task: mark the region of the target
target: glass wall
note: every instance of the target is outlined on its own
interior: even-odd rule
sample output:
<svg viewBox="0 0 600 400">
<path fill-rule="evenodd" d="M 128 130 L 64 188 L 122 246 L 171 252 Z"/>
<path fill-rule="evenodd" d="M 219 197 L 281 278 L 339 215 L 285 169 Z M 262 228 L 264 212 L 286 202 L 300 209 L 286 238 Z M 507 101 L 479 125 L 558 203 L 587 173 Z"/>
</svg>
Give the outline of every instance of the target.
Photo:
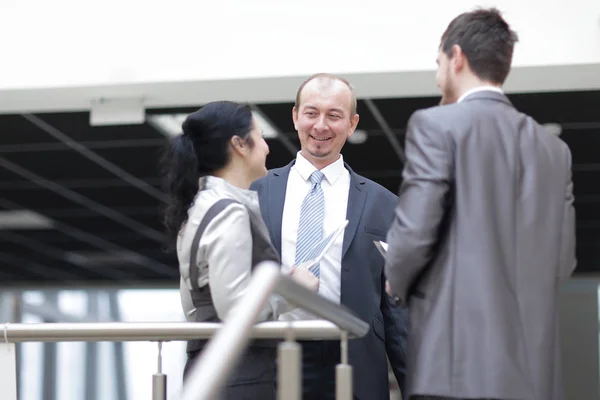
<svg viewBox="0 0 600 400">
<path fill-rule="evenodd" d="M 19 400 L 81 400 L 138 400 L 151 398 L 152 376 L 157 370 L 158 344 L 149 342 L 126 342 L 119 344 L 108 342 L 92 343 L 66 342 L 57 344 L 25 343 L 20 346 L 19 358 L 20 368 Z M 22 323 L 53 322 L 89 322 L 110 321 L 139 322 L 179 322 L 184 321 L 177 289 L 134 289 L 117 291 L 95 290 L 29 291 L 22 294 Z M 168 399 L 176 399 L 181 387 L 182 373 L 185 362 L 185 342 L 165 342 L 162 349 L 163 361 L 162 369 L 168 380 Z"/>
</svg>

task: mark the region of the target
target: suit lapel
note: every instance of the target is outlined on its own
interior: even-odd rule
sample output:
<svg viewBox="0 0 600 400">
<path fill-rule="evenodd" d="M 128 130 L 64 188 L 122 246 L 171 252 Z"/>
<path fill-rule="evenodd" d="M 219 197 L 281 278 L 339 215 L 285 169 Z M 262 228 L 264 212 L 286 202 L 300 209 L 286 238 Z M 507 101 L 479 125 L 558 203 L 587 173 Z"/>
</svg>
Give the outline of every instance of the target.
<svg viewBox="0 0 600 400">
<path fill-rule="evenodd" d="M 281 236 L 283 212 L 288 178 L 291 167 L 293 162 L 287 166 L 279 169 L 273 172 L 273 179 L 270 180 L 268 194 L 268 211 L 270 232 L 272 232 L 272 241 L 279 255 L 281 252 Z"/>
<path fill-rule="evenodd" d="M 350 173 L 350 187 L 348 196 L 347 217 L 349 223 L 345 230 L 343 243 L 342 258 L 343 259 L 351 244 L 356 234 L 359 223 L 361 218 L 367 195 L 366 191 L 364 190 L 365 180 L 361 177 L 353 172 L 351 168 L 346 163 L 346 167 Z"/>
</svg>

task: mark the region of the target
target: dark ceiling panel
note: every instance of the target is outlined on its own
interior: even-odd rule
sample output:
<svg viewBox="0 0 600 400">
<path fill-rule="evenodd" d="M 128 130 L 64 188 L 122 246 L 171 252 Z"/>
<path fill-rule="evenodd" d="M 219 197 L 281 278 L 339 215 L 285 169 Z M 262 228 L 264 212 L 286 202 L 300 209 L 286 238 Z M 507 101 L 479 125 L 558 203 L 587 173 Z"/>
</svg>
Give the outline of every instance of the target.
<svg viewBox="0 0 600 400">
<path fill-rule="evenodd" d="M 288 164 L 294 157 L 290 151 L 277 139 L 271 139 L 267 141 L 270 150 L 266 163 L 268 169 L 278 168 Z"/>
<path fill-rule="evenodd" d="M 419 109 L 434 106 L 439 104 L 439 98 L 413 98 L 391 99 L 375 99 L 374 102 L 377 107 L 392 129 L 405 129 L 409 119 L 413 112 Z"/>
<path fill-rule="evenodd" d="M 165 138 L 162 134 L 147 124 L 124 125 L 108 126 L 90 126 L 89 119 L 89 113 L 56 113 L 54 114 L 39 114 L 38 117 L 47 123 L 72 139 L 79 141 L 116 140 L 131 139 Z M 51 138 L 48 133 L 46 137 Z"/>
<path fill-rule="evenodd" d="M 598 265 L 600 265 L 600 253 L 598 250 L 598 245 L 594 248 L 588 248 L 584 247 L 580 248 L 577 248 L 576 255 L 578 262 L 576 269 L 575 274 L 598 274 Z"/>
<path fill-rule="evenodd" d="M 509 98 L 516 108 L 522 112 L 532 116 L 541 123 L 552 122 L 565 123 L 593 121 L 600 122 L 600 91 L 583 91 L 578 92 L 538 93 L 516 94 L 509 95 Z"/>
<path fill-rule="evenodd" d="M 381 127 L 374 117 L 365 103 L 364 100 L 358 100 L 357 112 L 359 115 L 359 121 L 357 129 L 368 130 L 368 131 L 375 130 L 380 130 Z"/>
<path fill-rule="evenodd" d="M 56 230 L 0 230 L 0 279 L 10 279 L 12 284 L 29 283 L 104 281 L 178 283 L 177 255 L 165 251 L 166 243 L 125 226 L 119 218 L 108 218 L 94 210 L 49 190 L 0 166 L 0 209 L 29 208 L 56 221 Z M 139 189 L 66 146 L 19 115 L 0 115 L 0 162 L 7 160 L 75 193 L 115 211 L 125 219 L 136 222 L 162 236 L 163 230 L 160 213 L 161 201 Z M 542 122 L 565 122 L 562 137 L 573 153 L 577 219 L 578 273 L 600 271 L 600 247 L 596 246 L 600 238 L 600 170 L 600 92 L 522 94 L 509 95 L 520 110 L 530 114 Z M 84 145 L 99 156 L 159 189 L 158 160 L 166 138 L 148 124 L 119 126 L 90 127 L 88 113 L 47 113 L 35 115 L 46 123 Z M 396 193 L 401 181 L 402 164 L 363 100 L 359 100 L 360 128 L 368 132 L 368 140 L 361 144 L 347 143 L 343 150 L 344 159 L 353 169 Z M 415 110 L 439 104 L 439 96 L 426 98 L 374 99 L 374 103 L 402 144 L 408 118 Z M 277 104 L 261 104 L 257 105 L 268 118 L 274 122 L 293 146 L 300 146 L 291 118 L 292 102 Z M 289 163 L 296 155 L 278 139 L 269 139 L 270 153 L 266 160 L 268 168 L 280 167 Z M 189 113 L 200 107 L 151 110 L 147 113 Z M 77 265 L 77 254 L 87 255 L 91 261 L 85 265 Z M 167 273 L 156 272 L 162 266 L 167 266 Z"/>
<path fill-rule="evenodd" d="M 600 171 L 575 171 L 572 176 L 574 187 L 574 191 L 576 196 L 581 195 L 600 195 L 600 186 L 599 181 L 600 175 Z"/>
<path fill-rule="evenodd" d="M 388 177 L 384 178 L 374 178 L 372 179 L 387 189 L 391 192 L 396 195 L 398 194 L 398 190 L 400 186 L 401 180 L 400 178 L 391 178 Z"/>
<path fill-rule="evenodd" d="M 41 177 L 53 181 L 65 179 L 109 179 L 114 177 L 114 175 L 102 167 L 94 163 L 79 153 L 72 151 L 61 151 L 57 152 L 45 152 L 41 153 L 33 152 L 24 152 L 3 154 L 2 156 L 13 164 Z M 1 170 L 6 167 L 0 167 Z"/>
<path fill-rule="evenodd" d="M 593 220 L 600 221 L 600 209 L 598 201 L 600 200 L 600 197 L 597 198 L 595 202 L 584 202 L 579 200 L 585 198 L 585 196 L 576 196 L 575 199 L 576 216 L 578 221 L 583 222 Z M 600 246 L 600 239 L 598 243 Z M 599 231 L 600 234 L 600 228 Z"/>
<path fill-rule="evenodd" d="M 98 237 L 108 237 L 108 233 L 113 232 L 118 232 L 124 229 L 123 225 L 113 220 L 100 216 L 95 217 L 81 218 L 80 217 L 62 218 L 59 221 L 73 227 L 86 231 L 94 232 Z M 162 230 L 163 228 L 158 218 L 156 217 L 147 217 L 145 218 L 133 218 L 137 221 L 144 225 L 157 230 Z M 59 238 L 50 239 L 52 240 L 61 240 L 62 238 Z M 71 241 L 74 238 L 70 238 Z"/>
<path fill-rule="evenodd" d="M 11 163 L 13 162 L 4 157 L 7 154 L 2 154 L 0 157 L 0 182 L 12 182 L 16 183 L 20 182 L 25 183 L 30 182 L 15 172 L 14 172 L 3 167 L 1 164 L 5 159 Z"/>
<path fill-rule="evenodd" d="M 600 129 L 582 129 L 578 130 L 566 130 L 560 137 L 568 144 L 571 151 L 574 164 L 579 164 L 600 163 L 600 158 L 598 157 L 600 150 Z"/>
<path fill-rule="evenodd" d="M 41 209 L 45 210 L 58 209 L 77 207 L 79 205 L 54 192 L 40 188 L 36 190 L 13 190 L 1 192 L 0 199 L 6 199 L 19 205 L 19 208 L 26 208 L 36 210 Z"/>
<path fill-rule="evenodd" d="M 580 129 L 563 129 L 562 133 L 560 137 L 571 146 L 577 147 L 600 146 L 600 121 L 597 127 L 593 127 Z"/>
<path fill-rule="evenodd" d="M 5 145 L 27 144 L 34 143 L 56 143 L 58 142 L 45 132 L 34 126 L 20 115 L 2 115 L 0 118 L 0 144 Z"/>
<path fill-rule="evenodd" d="M 282 132 L 295 132 L 292 116 L 293 103 L 276 103 L 274 104 L 263 104 L 259 106 L 260 109 L 269 120 Z"/>
<path fill-rule="evenodd" d="M 27 256 L 34 254 L 39 258 L 35 260 L 42 263 L 48 260 L 38 257 L 46 257 L 44 249 L 44 244 L 60 252 L 69 251 L 94 251 L 98 248 L 84 242 L 74 240 L 74 238 L 56 230 L 33 230 L 28 232 L 18 231 L 0 231 L 0 251 L 5 252 L 9 252 L 12 254 L 19 254 Z M 60 261 L 62 257 L 51 257 Z M 31 246 L 24 244 L 29 242 Z"/>
<path fill-rule="evenodd" d="M 390 170 L 401 169 L 402 165 L 398 157 L 392 149 L 388 140 L 385 136 L 378 135 L 376 136 L 369 136 L 365 144 L 355 145 L 348 143 L 344 146 L 342 153 L 345 161 L 357 172 L 363 171 L 380 170 Z"/>
<path fill-rule="evenodd" d="M 116 165 L 128 173 L 142 179 L 152 177 L 156 177 L 159 171 L 158 161 L 162 156 L 164 147 L 158 146 L 156 147 L 147 147 L 137 148 L 119 147 L 107 149 L 100 149 L 94 150 L 97 154 Z M 116 175 L 112 174 L 113 178 Z"/>
</svg>

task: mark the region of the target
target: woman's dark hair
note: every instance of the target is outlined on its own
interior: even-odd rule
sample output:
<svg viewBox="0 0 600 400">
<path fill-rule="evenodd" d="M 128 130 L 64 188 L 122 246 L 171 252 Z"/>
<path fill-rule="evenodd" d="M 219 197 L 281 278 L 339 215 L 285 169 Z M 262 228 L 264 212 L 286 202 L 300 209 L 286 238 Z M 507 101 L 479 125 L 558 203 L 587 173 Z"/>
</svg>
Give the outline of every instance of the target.
<svg viewBox="0 0 600 400">
<path fill-rule="evenodd" d="M 182 226 L 187 220 L 189 210 L 199 189 L 199 178 L 210 174 L 226 166 L 230 158 L 229 141 L 235 136 L 245 139 L 249 146 L 254 145 L 249 135 L 253 127 L 252 113 L 249 106 L 227 101 L 210 102 L 187 117 L 182 125 L 183 134 L 173 138 L 168 145 L 162 157 L 161 164 L 161 173 L 163 184 L 167 197 L 163 220 L 166 229 L 170 247 L 175 243 L 179 232 Z"/>
</svg>

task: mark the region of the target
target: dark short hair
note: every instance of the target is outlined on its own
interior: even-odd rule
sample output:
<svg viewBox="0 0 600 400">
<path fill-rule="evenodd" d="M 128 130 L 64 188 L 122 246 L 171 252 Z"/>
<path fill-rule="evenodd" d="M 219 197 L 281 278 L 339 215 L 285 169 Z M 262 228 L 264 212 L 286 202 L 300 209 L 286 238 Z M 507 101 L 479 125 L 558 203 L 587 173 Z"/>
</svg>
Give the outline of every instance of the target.
<svg viewBox="0 0 600 400">
<path fill-rule="evenodd" d="M 509 25 L 502 17 L 500 12 L 495 8 L 488 9 L 477 9 L 473 11 L 461 14 L 452 20 L 441 38 L 440 49 L 450 58 L 452 54 L 452 47 L 456 45 L 460 46 L 468 61 L 471 69 L 480 79 L 489 81 L 497 84 L 503 84 L 509 74 L 512 61 L 514 45 L 518 40 L 517 34 L 511 30 Z"/>
<path fill-rule="evenodd" d="M 313 80 L 318 79 L 325 81 L 339 81 L 345 84 L 349 89 L 351 93 L 351 116 L 357 113 L 357 98 L 354 87 L 352 85 L 348 80 L 342 77 L 333 74 L 327 73 L 316 73 L 307 78 L 300 86 L 297 91 L 295 103 L 295 107 L 299 108 L 301 101 L 301 95 L 304 88 L 307 84 Z"/>
<path fill-rule="evenodd" d="M 182 125 L 183 134 L 174 137 L 169 143 L 162 157 L 161 164 L 161 171 L 163 186 L 167 196 L 163 220 L 171 244 L 175 241 L 183 223 L 187 221 L 188 212 L 199 189 L 199 178 L 212 173 L 226 166 L 231 158 L 230 141 L 235 135 L 246 141 L 251 148 L 254 144 L 250 135 L 253 128 L 253 118 L 251 108 L 247 105 L 226 101 L 215 101 L 207 104 L 200 109 L 188 115 Z"/>
</svg>

